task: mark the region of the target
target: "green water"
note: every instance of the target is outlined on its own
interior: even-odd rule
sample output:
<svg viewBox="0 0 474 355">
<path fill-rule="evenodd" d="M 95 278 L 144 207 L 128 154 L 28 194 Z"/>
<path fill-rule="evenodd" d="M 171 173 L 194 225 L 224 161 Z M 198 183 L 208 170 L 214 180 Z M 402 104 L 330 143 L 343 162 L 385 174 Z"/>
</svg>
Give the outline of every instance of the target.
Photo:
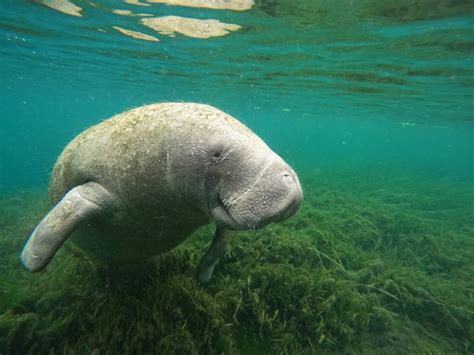
<svg viewBox="0 0 474 355">
<path fill-rule="evenodd" d="M 170 353 L 228 353 L 232 354 L 297 353 L 467 353 L 474 353 L 474 137 L 473 60 L 474 26 L 472 1 L 411 0 L 389 1 L 257 0 L 247 11 L 106 0 L 37 1 L 3 0 L 0 4 L 0 250 L 0 354 L 85 353 L 103 354 Z M 29 234 L 50 208 L 47 193 L 49 174 L 59 153 L 72 138 L 89 126 L 122 111 L 145 104 L 168 101 L 202 102 L 218 107 L 244 122 L 297 170 L 306 198 L 298 214 L 287 221 L 236 236 L 227 254 L 218 263 L 211 283 L 203 285 L 195 280 L 195 269 L 211 240 L 212 228 L 204 227 L 181 246 L 132 272 L 123 271 L 123 281 L 106 281 L 94 265 L 73 251 L 62 248 L 45 271 L 31 275 L 21 268 L 18 256 Z M 116 9 L 141 14 L 206 19 L 242 26 L 224 36 L 199 40 L 177 32 L 173 38 L 144 25 L 141 16 L 122 15 Z M 147 41 L 125 35 L 113 26 L 152 36 L 160 41 Z M 238 1 L 222 1 L 226 6 Z"/>
</svg>

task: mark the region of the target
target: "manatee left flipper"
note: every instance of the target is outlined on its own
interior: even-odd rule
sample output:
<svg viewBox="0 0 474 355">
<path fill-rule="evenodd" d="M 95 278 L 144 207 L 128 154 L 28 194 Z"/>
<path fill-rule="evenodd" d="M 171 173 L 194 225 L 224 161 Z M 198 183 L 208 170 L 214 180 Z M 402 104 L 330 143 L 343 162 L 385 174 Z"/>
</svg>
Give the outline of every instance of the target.
<svg viewBox="0 0 474 355">
<path fill-rule="evenodd" d="M 88 220 L 109 209 L 113 203 L 113 196 L 99 184 L 95 182 L 89 182 L 82 185 L 77 186 L 70 190 L 52 210 L 45 216 L 32 233 L 21 254 L 21 260 L 24 266 L 31 272 L 37 272 L 44 268 L 49 262 L 70 234 L 83 222 Z"/>
</svg>

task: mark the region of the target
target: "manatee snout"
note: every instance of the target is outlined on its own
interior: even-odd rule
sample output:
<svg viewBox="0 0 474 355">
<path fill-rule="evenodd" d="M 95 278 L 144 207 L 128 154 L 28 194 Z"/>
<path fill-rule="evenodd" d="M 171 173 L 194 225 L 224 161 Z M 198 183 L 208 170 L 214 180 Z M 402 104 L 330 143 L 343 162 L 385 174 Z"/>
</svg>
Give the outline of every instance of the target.
<svg viewBox="0 0 474 355">
<path fill-rule="evenodd" d="M 294 214 L 299 208 L 303 199 L 303 194 L 299 180 L 293 169 L 284 162 L 279 162 L 275 164 L 275 168 L 268 171 L 268 187 L 271 191 L 265 200 L 267 201 L 267 214 L 266 219 L 262 220 L 263 224 L 278 222 L 285 220 Z"/>
<path fill-rule="evenodd" d="M 256 229 L 270 223 L 279 222 L 285 220 L 294 214 L 300 206 L 303 199 L 303 195 L 300 183 L 296 174 L 291 167 L 278 157 L 271 163 L 264 167 L 257 177 L 255 182 L 244 192 L 234 200 L 228 209 L 234 220 L 240 225 L 240 229 Z"/>
<path fill-rule="evenodd" d="M 281 174 L 281 178 L 284 190 L 285 188 L 287 197 L 286 201 L 286 205 L 272 222 L 278 222 L 286 219 L 293 215 L 299 208 L 301 204 L 303 199 L 303 195 L 300 183 L 298 178 L 295 172 L 288 166 Z"/>
</svg>

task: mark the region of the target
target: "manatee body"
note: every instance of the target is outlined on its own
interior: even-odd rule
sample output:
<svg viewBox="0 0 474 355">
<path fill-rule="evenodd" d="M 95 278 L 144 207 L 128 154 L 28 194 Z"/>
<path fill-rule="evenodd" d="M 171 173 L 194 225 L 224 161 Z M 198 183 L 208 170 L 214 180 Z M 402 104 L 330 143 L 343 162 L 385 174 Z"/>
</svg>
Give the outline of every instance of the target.
<svg viewBox="0 0 474 355">
<path fill-rule="evenodd" d="M 180 244 L 199 227 L 213 222 L 217 225 L 214 240 L 198 269 L 198 278 L 206 282 L 211 276 L 214 265 L 227 246 L 233 231 L 259 228 L 269 223 L 281 221 L 295 213 L 302 200 L 302 192 L 296 173 L 257 136 L 244 125 L 224 112 L 208 105 L 191 103 L 160 103 L 137 108 L 117 115 L 88 129 L 76 137 L 62 152 L 53 170 L 50 185 L 50 197 L 55 205 L 33 232 L 23 250 L 21 257 L 24 266 L 31 271 L 38 271 L 45 267 L 65 240 L 70 237 L 76 245 L 99 261 L 110 263 L 135 262 L 167 251 Z"/>
</svg>

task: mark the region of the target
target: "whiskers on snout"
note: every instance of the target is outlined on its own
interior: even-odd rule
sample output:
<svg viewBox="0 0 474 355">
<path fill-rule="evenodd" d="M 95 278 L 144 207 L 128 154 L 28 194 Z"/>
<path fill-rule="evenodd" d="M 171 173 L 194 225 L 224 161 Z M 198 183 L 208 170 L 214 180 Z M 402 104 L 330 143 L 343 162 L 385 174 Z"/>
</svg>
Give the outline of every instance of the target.
<svg viewBox="0 0 474 355">
<path fill-rule="evenodd" d="M 263 227 L 268 224 L 284 221 L 293 215 L 300 207 L 303 197 L 302 190 L 296 173 L 286 164 L 282 166 L 281 164 L 274 166 L 267 164 L 263 170 L 266 174 L 260 173 L 256 179 L 252 179 L 248 186 L 243 188 L 240 193 L 234 194 L 223 199 L 219 193 L 219 204 L 220 208 L 215 210 L 215 216 L 219 218 L 220 222 L 233 229 L 240 230 L 255 230 Z"/>
</svg>

